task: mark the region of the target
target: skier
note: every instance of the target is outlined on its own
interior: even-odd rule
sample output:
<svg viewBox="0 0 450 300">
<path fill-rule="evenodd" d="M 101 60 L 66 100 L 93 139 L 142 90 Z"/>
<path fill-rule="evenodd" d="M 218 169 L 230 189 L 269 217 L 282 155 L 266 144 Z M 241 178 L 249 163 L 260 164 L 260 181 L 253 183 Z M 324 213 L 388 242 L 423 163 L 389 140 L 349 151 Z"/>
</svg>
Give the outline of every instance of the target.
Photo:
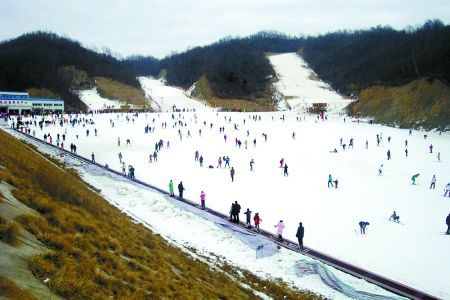
<svg viewBox="0 0 450 300">
<path fill-rule="evenodd" d="M 447 195 L 448 192 L 450 198 L 450 182 L 448 183 L 447 184 L 444 190 L 445 190 L 444 197 Z"/>
<path fill-rule="evenodd" d="M 91 158 L 92 163 L 95 163 L 95 156 L 93 152 L 92 151 Z"/>
<path fill-rule="evenodd" d="M 405 156 L 408 157 L 408 149 L 406 147 L 405 152 Z"/>
<path fill-rule="evenodd" d="M 260 221 L 261 223 L 262 219 L 260 219 L 259 213 L 256 213 L 253 219 L 254 221 L 255 227 L 258 233 L 259 231 L 260 233 L 260 227 L 259 229 Z"/>
<path fill-rule="evenodd" d="M 201 155 L 199 159 L 200 167 L 203 167 L 203 159 L 204 161 L 203 156 L 202 157 Z"/>
<path fill-rule="evenodd" d="M 118 154 L 118 157 L 121 164 L 122 161 L 122 157 L 123 157 L 120 151 Z"/>
<path fill-rule="evenodd" d="M 224 167 L 228 166 L 229 169 L 230 167 L 230 159 L 227 155 L 224 159 L 225 163 L 225 166 Z"/>
<path fill-rule="evenodd" d="M 253 167 L 254 161 L 255 160 L 251 159 L 250 164 L 250 171 L 253 171 Z"/>
<path fill-rule="evenodd" d="M 435 189 L 436 177 L 434 174 L 431 181 L 430 189 Z"/>
<path fill-rule="evenodd" d="M 415 182 L 417 178 L 420 174 L 418 173 L 416 174 L 411 177 L 412 183 L 414 186 L 415 184 Z"/>
<path fill-rule="evenodd" d="M 329 174 L 328 179 L 328 189 L 330 186 L 330 184 L 332 188 L 333 186 L 333 180 L 331 174 Z"/>
<path fill-rule="evenodd" d="M 300 221 L 299 226 L 297 230 L 296 237 L 298 238 L 299 248 L 301 250 L 303 250 L 303 242 L 304 232 L 304 228 L 302 224 L 302 221 L 301 223 Z"/>
<path fill-rule="evenodd" d="M 251 217 L 252 211 L 248 210 L 250 209 L 248 207 L 247 209 L 244 213 L 246 216 L 246 226 L 247 228 L 251 228 Z"/>
<path fill-rule="evenodd" d="M 282 240 L 283 242 L 283 236 L 282 238 L 283 231 L 285 227 L 284 222 L 283 224 L 283 220 L 280 220 L 277 225 L 273 226 L 277 228 L 277 233 L 278 237 L 277 240 L 281 242 Z"/>
<path fill-rule="evenodd" d="M 288 168 L 287 164 L 284 164 L 284 176 L 288 176 Z"/>
<path fill-rule="evenodd" d="M 175 196 L 174 193 L 174 187 L 172 179 L 171 179 L 169 183 L 169 196 L 173 197 Z"/>
<path fill-rule="evenodd" d="M 430 153 L 433 153 L 433 146 L 431 143 L 429 147 Z"/>
<path fill-rule="evenodd" d="M 446 223 L 448 228 L 447 227 L 447 231 L 446 234 L 449 235 L 450 233 L 450 212 L 446 219 Z"/>
<path fill-rule="evenodd" d="M 199 153 L 198 150 L 196 150 L 195 155 L 195 161 L 198 161 L 199 157 Z"/>
<path fill-rule="evenodd" d="M 182 181 L 178 184 L 179 198 L 182 199 L 183 199 L 183 192 L 185 189 L 183 185 Z"/>
<path fill-rule="evenodd" d="M 381 164 L 378 170 L 379 171 L 379 175 L 382 175 L 383 169 L 383 164 Z"/>
<path fill-rule="evenodd" d="M 118 145 L 120 148 L 120 137 L 118 137 L 117 140 Z"/>
<path fill-rule="evenodd" d="M 387 160 L 390 160 L 391 158 L 391 153 L 389 149 L 387 152 Z"/>
<path fill-rule="evenodd" d="M 205 203 L 206 193 L 205 195 L 204 191 L 201 191 L 200 197 L 201 205 L 201 209 L 205 210 Z"/>
<path fill-rule="evenodd" d="M 231 167 L 230 174 L 232 182 L 234 182 L 234 179 L 235 171 L 234 167 Z"/>
<path fill-rule="evenodd" d="M 393 220 L 395 222 L 399 223 L 400 221 L 399 222 L 400 217 L 396 214 L 396 212 L 395 210 L 391 216 L 390 215 L 389 221 Z"/>
<path fill-rule="evenodd" d="M 365 234 L 365 230 L 367 225 L 370 225 L 370 223 L 365 221 L 361 221 L 359 222 L 360 230 L 361 234 Z"/>
<path fill-rule="evenodd" d="M 440 152 L 438 152 L 437 157 L 438 161 L 440 161 Z"/>
<path fill-rule="evenodd" d="M 279 163 L 280 163 L 280 164 L 279 168 L 283 168 L 284 164 L 284 158 L 282 158 Z"/>
</svg>

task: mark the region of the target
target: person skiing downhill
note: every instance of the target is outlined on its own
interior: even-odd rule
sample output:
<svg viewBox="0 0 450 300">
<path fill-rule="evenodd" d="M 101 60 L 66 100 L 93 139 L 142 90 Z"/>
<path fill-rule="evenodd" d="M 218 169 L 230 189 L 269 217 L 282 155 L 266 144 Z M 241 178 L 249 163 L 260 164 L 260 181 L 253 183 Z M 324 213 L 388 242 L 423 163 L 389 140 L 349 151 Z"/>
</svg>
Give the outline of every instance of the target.
<svg viewBox="0 0 450 300">
<path fill-rule="evenodd" d="M 448 193 L 449 198 L 450 196 L 450 182 L 448 183 L 447 184 L 444 190 L 445 191 L 444 194 L 444 198 Z"/>
<path fill-rule="evenodd" d="M 370 225 L 370 223 L 365 221 L 361 221 L 359 222 L 360 230 L 361 234 L 365 234 L 365 230 L 367 225 Z"/>
<path fill-rule="evenodd" d="M 390 215 L 389 221 L 393 220 L 395 222 L 399 223 L 400 221 L 399 222 L 400 217 L 396 214 L 396 212 L 395 210 L 391 216 Z"/>
<path fill-rule="evenodd" d="M 299 249 L 302 250 L 303 250 L 304 247 L 303 246 L 304 229 L 304 228 L 301 221 L 297 230 L 296 236 L 298 240 L 299 245 Z"/>
<path fill-rule="evenodd" d="M 333 180 L 331 174 L 329 174 L 328 179 L 328 189 L 330 186 L 330 184 L 332 188 L 333 186 Z"/>
<path fill-rule="evenodd" d="M 430 189 L 435 189 L 436 177 L 434 174 L 431 180 Z"/>
<path fill-rule="evenodd" d="M 259 233 L 260 231 L 260 227 L 259 229 L 260 223 L 263 220 L 261 219 L 260 218 L 259 213 L 256 213 L 253 219 L 254 220 L 255 228 Z"/>
<path fill-rule="evenodd" d="M 282 238 L 283 231 L 285 227 L 284 222 L 283 224 L 283 220 L 280 220 L 277 225 L 273 226 L 277 228 L 277 233 L 278 237 L 277 240 L 281 242 L 282 240 L 283 242 L 283 236 Z"/>
<path fill-rule="evenodd" d="M 449 235 L 450 233 L 450 212 L 449 214 L 446 218 L 446 222 L 448 229 L 447 227 L 447 231 L 446 234 Z"/>
<path fill-rule="evenodd" d="M 411 177 L 412 183 L 413 185 L 417 184 L 415 182 L 417 178 L 420 174 L 418 173 L 416 174 Z"/>
</svg>

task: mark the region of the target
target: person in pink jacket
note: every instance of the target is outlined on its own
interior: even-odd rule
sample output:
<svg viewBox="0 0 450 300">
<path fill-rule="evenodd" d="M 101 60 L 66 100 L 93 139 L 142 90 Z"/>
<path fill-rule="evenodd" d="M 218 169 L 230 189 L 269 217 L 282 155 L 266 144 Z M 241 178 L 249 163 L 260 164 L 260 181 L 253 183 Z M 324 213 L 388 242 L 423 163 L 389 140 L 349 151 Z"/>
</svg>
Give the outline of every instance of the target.
<svg viewBox="0 0 450 300">
<path fill-rule="evenodd" d="M 201 191 L 200 197 L 201 203 L 201 209 L 205 210 L 203 209 L 205 209 L 205 205 L 206 193 L 205 195 L 204 191 Z"/>
<path fill-rule="evenodd" d="M 282 237 L 283 231 L 285 227 L 284 222 L 283 224 L 283 220 L 280 220 L 277 225 L 273 226 L 277 228 L 278 241 L 282 241 L 283 239 Z"/>
</svg>

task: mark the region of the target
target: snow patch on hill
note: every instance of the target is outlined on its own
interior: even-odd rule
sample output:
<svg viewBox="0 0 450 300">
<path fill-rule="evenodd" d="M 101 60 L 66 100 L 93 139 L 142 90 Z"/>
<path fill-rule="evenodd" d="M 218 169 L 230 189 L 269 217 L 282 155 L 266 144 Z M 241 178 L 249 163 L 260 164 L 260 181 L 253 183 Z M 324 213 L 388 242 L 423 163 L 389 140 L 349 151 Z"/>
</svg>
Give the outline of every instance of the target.
<svg viewBox="0 0 450 300">
<path fill-rule="evenodd" d="M 308 67 L 307 63 L 299 56 L 295 53 L 286 53 L 267 56 L 273 66 L 279 80 L 274 85 L 275 89 L 280 93 L 277 97 L 281 109 L 290 107 L 296 110 L 301 110 L 312 106 L 313 103 L 327 103 L 328 107 L 328 111 L 333 110 L 340 110 L 349 104 L 352 101 L 344 98 L 333 90 L 327 83 L 320 81 L 314 71 Z"/>
<path fill-rule="evenodd" d="M 100 96 L 96 87 L 88 90 L 80 90 L 75 92 L 79 97 L 81 101 L 85 103 L 91 110 L 110 109 L 119 109 L 122 105 L 127 104 L 123 101 L 119 100 L 111 100 Z"/>
</svg>

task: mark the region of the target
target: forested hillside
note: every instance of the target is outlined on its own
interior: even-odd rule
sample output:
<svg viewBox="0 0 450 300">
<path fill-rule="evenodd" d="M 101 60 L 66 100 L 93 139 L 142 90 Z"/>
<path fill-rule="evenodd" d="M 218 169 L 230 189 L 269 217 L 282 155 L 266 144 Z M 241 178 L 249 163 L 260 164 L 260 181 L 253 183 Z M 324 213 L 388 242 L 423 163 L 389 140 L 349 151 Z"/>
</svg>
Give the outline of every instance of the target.
<svg viewBox="0 0 450 300">
<path fill-rule="evenodd" d="M 439 21 L 429 21 L 419 28 L 398 31 L 388 27 L 377 27 L 369 30 L 351 31 L 342 31 L 315 37 L 308 37 L 302 42 L 304 57 L 321 79 L 331 83 L 333 87 L 343 93 L 348 94 L 356 93 L 364 88 L 374 85 L 385 85 L 392 86 L 404 84 L 423 77 L 429 77 L 439 79 L 448 85 L 450 81 L 450 26 L 445 26 Z"/>
<path fill-rule="evenodd" d="M 97 76 L 108 77 L 135 87 L 139 87 L 134 69 L 106 53 L 98 53 L 82 47 L 80 43 L 51 33 L 41 32 L 36 32 L 23 35 L 15 39 L 0 43 L 0 90 L 17 91 L 23 91 L 30 88 L 49 90 L 66 101 L 66 109 L 84 109 L 84 104 L 69 90 L 73 89 L 88 88 L 93 87 L 92 77 Z"/>
</svg>

